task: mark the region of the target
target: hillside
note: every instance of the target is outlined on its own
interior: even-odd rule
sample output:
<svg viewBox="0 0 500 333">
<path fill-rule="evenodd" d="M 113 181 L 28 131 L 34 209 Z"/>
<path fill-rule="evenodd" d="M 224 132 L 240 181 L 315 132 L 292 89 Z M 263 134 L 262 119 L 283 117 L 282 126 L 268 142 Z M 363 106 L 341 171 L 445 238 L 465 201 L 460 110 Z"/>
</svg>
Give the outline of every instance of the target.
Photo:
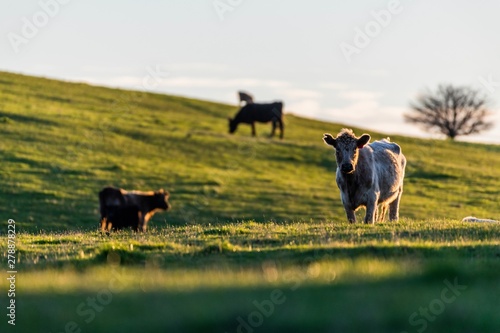
<svg viewBox="0 0 500 333">
<path fill-rule="evenodd" d="M 251 138 L 249 126 L 242 125 L 234 136 L 227 133 L 227 117 L 236 113 L 236 107 L 179 97 L 105 88 L 0 72 L 0 148 L 2 164 L 0 195 L 0 208 L 3 219 L 14 218 L 25 231 L 48 230 L 89 230 L 97 227 L 98 217 L 97 191 L 108 184 L 128 189 L 148 190 L 163 188 L 171 192 L 172 211 L 154 216 L 151 225 L 216 224 L 249 220 L 259 222 L 324 221 L 345 221 L 334 177 L 335 162 L 333 152 L 321 140 L 323 132 L 335 133 L 344 126 L 287 115 L 285 119 L 285 140 L 269 139 L 270 125 L 257 125 L 258 138 Z M 406 219 L 460 218 L 469 215 L 500 219 L 500 146 L 428 140 L 391 135 L 391 140 L 400 144 L 408 160 L 407 174 L 400 215 Z M 373 140 L 384 138 L 386 134 L 370 132 Z M 354 128 L 358 135 L 364 130 Z"/>
<path fill-rule="evenodd" d="M 500 231 L 497 223 L 466 223 L 456 220 L 468 215 L 499 219 L 500 146 L 425 140 L 396 136 L 390 138 L 401 145 L 408 161 L 400 222 L 369 225 L 347 223 L 335 183 L 333 150 L 321 142 L 323 132 L 336 133 L 342 126 L 287 115 L 285 140 L 269 139 L 270 126 L 258 125 L 259 138 L 251 138 L 249 127 L 242 126 L 235 135 L 227 134 L 227 116 L 234 114 L 237 107 L 177 97 L 104 88 L 4 73 L 0 73 L 0 112 L 2 168 L 0 194 L 1 234 L 7 236 L 7 219 L 15 219 L 16 236 L 0 237 L 1 260 L 16 271 L 16 296 L 10 296 L 2 306 L 16 298 L 17 323 L 15 329 L 4 320 L 0 325 L 0 332 L 116 332 L 366 332 L 498 332 Z M 105 185 L 144 190 L 164 188 L 171 192 L 172 211 L 155 215 L 146 234 L 126 230 L 106 235 L 95 230 L 99 219 L 97 193 Z M 0 289 L 6 292 L 14 283 L 6 278 L 0 280 Z M 388 135 L 370 132 L 375 141 Z M 426 318 L 426 308 L 435 316 Z"/>
</svg>

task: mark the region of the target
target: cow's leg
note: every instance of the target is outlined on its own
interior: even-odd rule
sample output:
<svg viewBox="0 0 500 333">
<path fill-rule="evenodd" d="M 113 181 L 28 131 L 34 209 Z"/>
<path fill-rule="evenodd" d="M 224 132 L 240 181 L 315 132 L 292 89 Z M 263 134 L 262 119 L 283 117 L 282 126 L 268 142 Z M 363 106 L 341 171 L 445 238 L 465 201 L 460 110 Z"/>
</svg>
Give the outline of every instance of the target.
<svg viewBox="0 0 500 333">
<path fill-rule="evenodd" d="M 251 124 L 252 132 L 252 136 L 255 137 L 256 135 L 256 133 L 255 122 L 252 122 Z"/>
<path fill-rule="evenodd" d="M 354 223 L 356 222 L 356 218 L 354 210 L 351 209 L 347 210 L 346 208 L 346 215 L 349 222 Z"/>
<path fill-rule="evenodd" d="M 356 222 L 356 218 L 354 209 L 353 209 L 348 205 L 344 205 L 344 207 L 348 221 L 351 223 L 355 223 Z"/>
<path fill-rule="evenodd" d="M 100 224 L 100 228 L 102 232 L 105 232 L 107 228 L 107 220 L 105 216 L 101 216 Z"/>
<path fill-rule="evenodd" d="M 388 207 L 386 204 L 381 204 L 380 209 L 380 213 L 375 219 L 376 221 L 383 222 L 385 221 L 385 217 Z"/>
<path fill-rule="evenodd" d="M 397 221 L 399 218 L 399 206 L 401 197 L 402 195 L 403 190 L 402 186 L 399 190 L 399 192 L 396 198 L 393 202 L 389 204 L 389 217 L 390 221 Z"/>
<path fill-rule="evenodd" d="M 100 216 L 101 214 L 100 224 L 101 230 L 104 231 L 107 221 L 107 211 L 102 201 L 104 200 L 100 198 Z"/>
<path fill-rule="evenodd" d="M 274 137 L 277 125 L 276 120 L 273 119 L 272 122 L 272 130 L 270 136 L 271 138 Z"/>
<path fill-rule="evenodd" d="M 373 224 L 375 221 L 375 216 L 377 212 L 377 206 L 378 196 L 376 195 L 371 196 L 373 197 L 368 198 L 368 200 L 366 206 L 366 213 L 364 221 L 367 224 Z"/>
<path fill-rule="evenodd" d="M 138 232 L 142 231 L 144 226 L 144 219 L 140 217 L 138 221 L 138 223 L 137 228 L 134 228 L 135 231 Z"/>
<path fill-rule="evenodd" d="M 139 224 L 138 225 L 136 229 L 136 231 L 141 232 L 145 232 L 146 230 L 146 225 L 148 217 L 148 214 L 144 214 L 141 212 L 139 212 L 138 217 Z"/>
<path fill-rule="evenodd" d="M 350 223 L 354 223 L 356 222 L 355 209 L 353 208 L 349 199 L 348 196 L 346 196 L 344 192 L 341 191 L 341 201 L 343 205 L 346 215 L 347 218 Z"/>
</svg>

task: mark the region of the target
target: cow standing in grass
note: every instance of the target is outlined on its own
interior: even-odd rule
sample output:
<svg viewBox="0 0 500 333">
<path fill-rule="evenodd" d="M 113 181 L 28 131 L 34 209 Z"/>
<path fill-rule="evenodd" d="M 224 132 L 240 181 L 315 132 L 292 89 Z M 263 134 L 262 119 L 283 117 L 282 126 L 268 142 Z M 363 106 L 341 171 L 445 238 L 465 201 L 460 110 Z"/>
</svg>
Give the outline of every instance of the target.
<svg viewBox="0 0 500 333">
<path fill-rule="evenodd" d="M 129 228 L 137 232 L 142 230 L 139 229 L 143 215 L 141 211 L 137 205 L 126 205 L 124 206 L 108 206 L 106 216 L 104 219 L 101 219 L 101 231 L 108 233 L 112 230 L 118 230 L 122 229 Z"/>
<path fill-rule="evenodd" d="M 146 192 L 134 191 L 129 192 L 119 188 L 107 187 L 99 192 L 99 198 L 101 218 L 101 230 L 108 230 L 112 228 L 108 225 L 108 218 L 118 228 L 128 227 L 137 219 L 138 223 L 134 229 L 140 231 L 146 231 L 148 222 L 153 215 L 159 211 L 164 211 L 169 209 L 170 205 L 168 201 L 169 193 L 163 190 Z"/>
<path fill-rule="evenodd" d="M 351 130 L 343 129 L 335 138 L 330 134 L 324 134 L 323 139 L 325 143 L 334 147 L 336 152 L 337 169 L 336 174 L 336 181 L 341 193 L 341 199 L 349 222 L 356 222 L 355 211 L 362 206 L 366 207 L 365 223 L 373 223 L 377 220 L 383 221 L 388 207 L 390 221 L 399 220 L 399 206 L 403 189 L 403 182 L 406 163 L 406 157 L 402 154 L 400 146 L 385 139 L 368 144 L 371 136 L 364 134 L 358 139 Z M 381 212 L 378 216 L 377 205 L 381 204 Z"/>
<path fill-rule="evenodd" d="M 247 104 L 241 108 L 234 118 L 229 118 L 229 133 L 234 133 L 240 123 L 250 124 L 252 129 L 252 136 L 256 136 L 255 122 L 267 123 L 272 121 L 272 131 L 270 137 L 273 137 L 277 126 L 280 128 L 280 137 L 282 140 L 284 135 L 283 112 L 283 102 L 275 102 L 268 104 L 257 104 L 255 103 Z"/>
<path fill-rule="evenodd" d="M 247 104 L 252 104 L 254 103 L 252 95 L 246 92 L 240 91 L 239 90 L 238 94 L 240 106 L 242 105 L 242 102 L 244 102 Z"/>
</svg>

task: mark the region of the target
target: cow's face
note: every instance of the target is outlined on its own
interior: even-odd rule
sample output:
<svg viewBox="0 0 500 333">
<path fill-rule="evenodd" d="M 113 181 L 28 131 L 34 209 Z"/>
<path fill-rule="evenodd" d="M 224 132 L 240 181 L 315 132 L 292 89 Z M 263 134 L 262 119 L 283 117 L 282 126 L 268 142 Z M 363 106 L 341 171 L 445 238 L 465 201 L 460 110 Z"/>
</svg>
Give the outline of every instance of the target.
<svg viewBox="0 0 500 333">
<path fill-rule="evenodd" d="M 169 196 L 169 192 L 165 191 L 162 189 L 158 190 L 160 191 L 156 191 L 154 195 L 156 200 L 155 201 L 157 208 L 165 210 L 168 210 L 170 207 L 170 203 L 168 202 Z"/>
<path fill-rule="evenodd" d="M 355 172 L 358 160 L 359 153 L 359 149 L 362 149 L 369 141 L 371 137 L 367 134 L 363 134 L 361 137 L 357 138 L 351 130 L 343 129 L 337 136 L 336 138 L 329 134 L 324 134 L 323 139 L 325 143 L 334 147 L 336 152 L 336 159 L 337 165 L 340 171 L 345 174 L 351 174 Z"/>
<path fill-rule="evenodd" d="M 228 119 L 229 123 L 229 133 L 232 134 L 236 131 L 238 125 L 234 119 L 230 118 Z"/>
</svg>

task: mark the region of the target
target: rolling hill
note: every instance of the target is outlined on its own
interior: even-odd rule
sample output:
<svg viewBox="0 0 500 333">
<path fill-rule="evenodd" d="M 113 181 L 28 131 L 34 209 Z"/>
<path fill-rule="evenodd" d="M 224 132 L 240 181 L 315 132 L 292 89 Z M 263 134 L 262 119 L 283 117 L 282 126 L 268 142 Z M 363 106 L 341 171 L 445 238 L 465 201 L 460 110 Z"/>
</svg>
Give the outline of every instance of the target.
<svg viewBox="0 0 500 333">
<path fill-rule="evenodd" d="M 2 168 L 0 194 L 0 207 L 3 216 L 16 219 L 25 230 L 69 230 L 94 228 L 98 219 L 97 192 L 106 185 L 143 190 L 164 188 L 171 192 L 172 211 L 155 216 L 151 225 L 195 223 L 213 223 L 253 220 L 260 222 L 275 221 L 345 220 L 334 178 L 335 161 L 333 152 L 321 140 L 323 132 L 335 133 L 345 125 L 320 122 L 291 115 L 286 116 L 285 140 L 269 139 L 270 125 L 258 125 L 258 138 L 252 138 L 248 126 L 241 125 L 235 136 L 227 133 L 227 117 L 235 113 L 237 107 L 179 97 L 97 87 L 0 72 L 0 115 Z M 500 218 L 500 167 L 500 146 L 455 142 L 427 140 L 392 135 L 391 140 L 400 144 L 408 160 L 401 214 L 402 218 L 417 219 L 442 218 L 456 219 L 475 214 L 485 218 Z M 388 135 L 370 132 L 374 141 Z M 358 135 L 365 131 L 354 128 Z"/>
<path fill-rule="evenodd" d="M 227 117 L 235 113 L 237 107 L 173 96 L 104 88 L 0 72 L 0 160 L 1 261 L 16 269 L 16 300 L 17 324 L 0 323 L 0 332 L 43 332 L 303 332 L 498 332 L 500 231 L 495 223 L 464 223 L 459 220 L 468 215 L 498 219 L 500 215 L 500 146 L 390 136 L 403 147 L 408 163 L 399 221 L 368 225 L 347 223 L 335 182 L 334 152 L 321 141 L 323 132 L 335 133 L 345 126 L 286 115 L 285 140 L 266 138 L 271 126 L 258 125 L 258 138 L 251 138 L 249 127 L 241 126 L 235 135 L 227 134 Z M 98 190 L 107 185 L 144 190 L 164 188 L 171 192 L 172 211 L 155 215 L 146 234 L 126 230 L 105 235 L 98 232 Z M 7 234 L 7 219 L 15 219 L 16 237 Z M 2 292 L 13 286 L 5 277 L 0 282 Z M 375 141 L 388 135 L 370 132 Z M 6 310 L 8 298 L 2 298 L 0 304 Z"/>
</svg>

